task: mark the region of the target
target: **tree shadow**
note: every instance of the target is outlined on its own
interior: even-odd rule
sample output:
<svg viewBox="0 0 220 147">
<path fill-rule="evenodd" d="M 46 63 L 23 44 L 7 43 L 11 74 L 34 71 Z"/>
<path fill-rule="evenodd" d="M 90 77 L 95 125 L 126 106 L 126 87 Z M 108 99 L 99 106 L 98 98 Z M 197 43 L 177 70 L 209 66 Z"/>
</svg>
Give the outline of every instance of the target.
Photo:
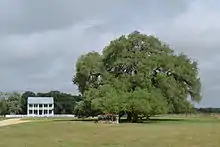
<svg viewBox="0 0 220 147">
<path fill-rule="evenodd" d="M 189 119 L 185 118 L 187 119 L 181 118 L 152 118 L 148 120 L 147 119 L 143 119 L 140 121 L 134 123 L 139 124 L 149 124 L 166 123 L 182 123 L 187 122 L 191 123 L 202 122 L 210 122 L 211 120 L 207 121 L 209 120 L 203 120 Z M 89 119 L 91 118 L 69 118 L 65 119 L 54 119 L 50 121 L 59 122 L 88 122 L 99 123 L 97 122 L 98 120 L 94 118 Z M 120 122 L 120 124 L 128 123 L 132 124 L 132 122 L 130 122 L 126 119 L 121 119 Z M 219 120 L 218 122 L 220 122 Z"/>
<path fill-rule="evenodd" d="M 173 122 L 186 122 L 191 120 L 185 119 L 181 119 L 167 118 L 154 118 L 150 119 L 147 119 L 149 120 L 145 119 L 140 120 L 137 122 L 134 123 L 143 124 L 158 123 L 163 123 L 168 122 L 166 123 Z M 133 123 L 128 121 L 129 120 L 123 119 L 119 121 L 121 122 L 119 123 Z"/>
<path fill-rule="evenodd" d="M 151 124 L 174 124 L 191 123 L 208 123 L 212 122 L 220 123 L 220 120 L 209 120 L 197 119 L 181 118 L 152 118 L 148 120 L 144 119 L 142 119 L 142 121 L 137 122 L 133 123 L 126 120 L 128 119 L 122 119 L 120 120 L 120 124 Z M 57 122 L 89 122 L 97 124 L 102 124 L 102 122 L 98 122 L 98 120 L 94 118 L 71 118 L 61 119 L 57 118 L 50 121 Z"/>
</svg>

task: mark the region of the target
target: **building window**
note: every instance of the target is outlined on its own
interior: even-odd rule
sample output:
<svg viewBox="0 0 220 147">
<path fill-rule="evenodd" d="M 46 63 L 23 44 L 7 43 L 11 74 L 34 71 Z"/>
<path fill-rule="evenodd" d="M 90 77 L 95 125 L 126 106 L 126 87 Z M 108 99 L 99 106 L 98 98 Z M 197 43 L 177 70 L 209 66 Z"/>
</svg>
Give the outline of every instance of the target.
<svg viewBox="0 0 220 147">
<path fill-rule="evenodd" d="M 38 107 L 38 105 L 36 104 L 34 104 L 34 107 Z"/>
<path fill-rule="evenodd" d="M 39 107 L 42 108 L 42 104 L 39 104 Z"/>
<path fill-rule="evenodd" d="M 52 104 L 49 104 L 49 107 L 52 107 Z"/>
<path fill-rule="evenodd" d="M 29 110 L 29 114 L 32 114 L 34 112 L 31 110 Z"/>
<path fill-rule="evenodd" d="M 48 104 L 44 104 L 44 107 L 48 107 Z"/>
<path fill-rule="evenodd" d="M 42 115 L 43 111 L 41 110 L 39 110 L 39 115 Z"/>
<path fill-rule="evenodd" d="M 31 104 L 29 104 L 29 107 L 33 107 L 33 105 Z"/>
<path fill-rule="evenodd" d="M 49 110 L 49 114 L 52 114 L 52 110 Z"/>
<path fill-rule="evenodd" d="M 35 110 L 34 109 L 34 114 L 37 115 L 38 113 L 37 112 L 39 111 Z"/>
<path fill-rule="evenodd" d="M 48 110 L 44 110 L 44 114 L 48 114 Z"/>
</svg>

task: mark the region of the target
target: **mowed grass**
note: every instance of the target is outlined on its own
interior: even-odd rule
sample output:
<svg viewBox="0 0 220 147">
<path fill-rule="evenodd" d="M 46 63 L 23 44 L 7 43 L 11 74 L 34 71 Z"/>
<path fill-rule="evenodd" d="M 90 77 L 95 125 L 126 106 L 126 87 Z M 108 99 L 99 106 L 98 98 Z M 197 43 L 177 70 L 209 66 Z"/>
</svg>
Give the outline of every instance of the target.
<svg viewBox="0 0 220 147">
<path fill-rule="evenodd" d="M 0 117 L 0 121 L 3 120 L 7 119 L 4 117 Z"/>
<path fill-rule="evenodd" d="M 220 122 L 217 118 L 211 117 L 202 117 L 172 119 L 168 117 L 159 118 L 149 123 L 137 124 L 131 124 L 125 123 L 116 125 L 102 124 L 97 125 L 93 122 L 88 122 L 72 121 L 69 119 L 34 119 L 33 122 L 29 123 L 10 126 L 0 128 L 0 147 L 71 147 L 149 147 L 213 147 L 220 147 Z"/>
</svg>

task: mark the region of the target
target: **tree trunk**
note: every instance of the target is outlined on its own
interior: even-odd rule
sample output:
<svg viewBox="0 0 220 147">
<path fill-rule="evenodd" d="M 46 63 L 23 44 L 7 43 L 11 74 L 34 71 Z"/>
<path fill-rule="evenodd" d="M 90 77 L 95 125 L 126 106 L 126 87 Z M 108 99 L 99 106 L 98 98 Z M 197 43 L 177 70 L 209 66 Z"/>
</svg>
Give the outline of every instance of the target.
<svg viewBox="0 0 220 147">
<path fill-rule="evenodd" d="M 129 112 L 127 114 L 127 120 L 128 122 L 132 122 L 132 114 L 133 113 Z"/>
<path fill-rule="evenodd" d="M 139 122 L 138 121 L 138 115 L 137 114 L 133 114 L 132 118 L 132 122 L 135 123 Z"/>
<path fill-rule="evenodd" d="M 149 119 L 150 121 L 150 117 L 152 116 L 148 115 L 146 117 L 147 122 Z"/>
<path fill-rule="evenodd" d="M 122 112 L 119 112 L 118 117 L 119 124 L 121 121 L 121 117 L 126 113 Z"/>
</svg>

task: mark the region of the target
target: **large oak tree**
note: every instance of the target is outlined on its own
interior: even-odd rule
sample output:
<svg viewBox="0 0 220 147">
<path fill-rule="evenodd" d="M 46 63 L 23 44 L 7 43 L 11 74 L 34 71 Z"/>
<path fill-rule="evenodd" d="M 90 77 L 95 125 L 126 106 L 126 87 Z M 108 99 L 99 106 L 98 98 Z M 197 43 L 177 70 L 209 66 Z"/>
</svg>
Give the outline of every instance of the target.
<svg viewBox="0 0 220 147">
<path fill-rule="evenodd" d="M 95 52 L 90 52 L 80 57 L 76 64 L 76 73 L 73 78 L 73 82 L 77 85 L 79 90 L 84 97 L 86 101 L 90 101 L 93 109 L 99 110 L 104 113 L 127 114 L 129 120 L 135 122 L 138 120 L 138 116 L 144 116 L 149 117 L 153 115 L 167 113 L 180 113 L 188 111 L 192 106 L 190 102 L 199 102 L 201 99 L 200 91 L 201 87 L 200 80 L 198 73 L 197 62 L 189 58 L 183 53 L 179 54 L 175 53 L 174 50 L 154 36 L 146 35 L 136 31 L 127 35 L 123 35 L 112 41 L 103 50 L 102 54 Z"/>
</svg>

